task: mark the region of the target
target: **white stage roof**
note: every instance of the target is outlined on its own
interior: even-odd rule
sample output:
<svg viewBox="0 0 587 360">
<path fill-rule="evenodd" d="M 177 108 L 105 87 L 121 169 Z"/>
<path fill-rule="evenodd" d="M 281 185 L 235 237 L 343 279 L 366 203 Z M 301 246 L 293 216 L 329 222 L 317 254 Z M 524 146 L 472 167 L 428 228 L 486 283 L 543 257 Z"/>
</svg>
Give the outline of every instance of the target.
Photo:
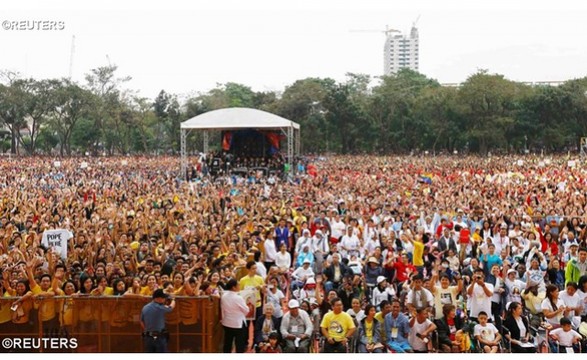
<svg viewBox="0 0 587 360">
<path fill-rule="evenodd" d="M 260 110 L 248 108 L 226 108 L 207 112 L 194 117 L 181 123 L 181 129 L 219 130 L 240 129 L 248 128 L 259 129 L 277 129 L 293 127 L 295 129 L 300 129 L 299 124 L 274 114 Z"/>
</svg>

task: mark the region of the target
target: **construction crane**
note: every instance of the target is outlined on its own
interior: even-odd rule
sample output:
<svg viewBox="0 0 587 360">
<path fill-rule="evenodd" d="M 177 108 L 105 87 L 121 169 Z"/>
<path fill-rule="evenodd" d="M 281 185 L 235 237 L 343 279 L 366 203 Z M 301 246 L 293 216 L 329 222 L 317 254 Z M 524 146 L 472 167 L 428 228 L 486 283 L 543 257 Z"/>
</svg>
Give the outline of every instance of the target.
<svg viewBox="0 0 587 360">
<path fill-rule="evenodd" d="M 390 29 L 387 25 L 385 30 L 365 29 L 354 29 L 350 30 L 350 32 L 357 33 L 383 33 L 387 36 L 389 36 L 393 33 L 401 33 L 400 31 L 395 29 Z"/>
<path fill-rule="evenodd" d="M 73 35 L 72 38 L 71 43 L 70 56 L 69 71 L 68 76 L 70 80 L 71 80 L 73 73 L 74 54 L 75 52 L 75 35 Z"/>
</svg>

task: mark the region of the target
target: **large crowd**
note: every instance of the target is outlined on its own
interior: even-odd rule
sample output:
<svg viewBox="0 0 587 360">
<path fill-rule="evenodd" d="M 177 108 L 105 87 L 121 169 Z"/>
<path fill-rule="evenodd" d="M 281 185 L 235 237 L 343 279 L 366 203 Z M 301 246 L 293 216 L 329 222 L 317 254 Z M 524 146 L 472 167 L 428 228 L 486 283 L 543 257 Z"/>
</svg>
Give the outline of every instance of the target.
<svg viewBox="0 0 587 360">
<path fill-rule="evenodd" d="M 507 348 L 514 352 L 534 352 L 541 349 L 534 329 L 547 329 L 551 343 L 581 351 L 581 330 L 587 316 L 587 173 L 581 161 L 570 161 L 565 157 L 417 157 L 337 156 L 309 159 L 310 166 L 295 166 L 296 175 L 268 178 L 259 173 L 214 178 L 202 173 L 198 158 L 190 159 L 194 171 L 188 182 L 179 175 L 179 159 L 170 157 L 80 158 L 63 159 L 21 158 L 0 160 L 0 267 L 2 271 L 1 295 L 13 302 L 0 308 L 0 333 L 27 332 L 35 319 L 48 328 L 71 328 L 66 297 L 100 296 L 151 297 L 157 289 L 178 296 L 209 296 L 221 298 L 222 322 L 225 328 L 224 350 L 271 352 L 387 352 L 467 351 L 496 352 Z M 41 243 L 44 230 L 65 229 L 72 234 L 65 257 Z M 246 309 L 235 305 L 234 296 L 242 290 L 255 292 Z M 36 314 L 36 299 L 58 298 Z"/>
</svg>

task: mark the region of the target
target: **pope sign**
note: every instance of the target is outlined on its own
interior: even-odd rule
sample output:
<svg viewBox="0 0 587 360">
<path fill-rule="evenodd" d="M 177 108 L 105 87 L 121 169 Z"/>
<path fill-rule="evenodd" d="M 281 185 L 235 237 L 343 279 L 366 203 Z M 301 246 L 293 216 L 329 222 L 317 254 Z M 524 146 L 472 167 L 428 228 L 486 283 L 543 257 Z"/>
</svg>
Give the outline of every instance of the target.
<svg viewBox="0 0 587 360">
<path fill-rule="evenodd" d="M 73 234 L 69 231 L 65 229 L 57 229 L 55 230 L 47 230 L 43 232 L 42 241 L 42 245 L 49 249 L 54 249 L 56 253 L 60 254 L 62 259 L 67 259 L 67 248 L 68 240 L 72 238 Z"/>
</svg>

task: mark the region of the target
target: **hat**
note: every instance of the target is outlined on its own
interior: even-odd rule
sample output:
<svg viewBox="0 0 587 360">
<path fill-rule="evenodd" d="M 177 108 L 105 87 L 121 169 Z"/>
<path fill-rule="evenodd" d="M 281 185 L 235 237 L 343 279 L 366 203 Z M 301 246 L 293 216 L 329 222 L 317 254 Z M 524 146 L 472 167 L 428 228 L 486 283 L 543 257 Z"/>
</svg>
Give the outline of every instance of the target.
<svg viewBox="0 0 587 360">
<path fill-rule="evenodd" d="M 371 257 L 368 259 L 368 263 L 374 263 L 379 264 L 379 263 L 375 257 Z"/>
<path fill-rule="evenodd" d="M 298 301 L 294 299 L 293 299 L 289 301 L 288 306 L 289 309 L 299 308 L 299 306 L 300 306 Z"/>
<path fill-rule="evenodd" d="M 540 285 L 538 284 L 540 283 L 534 280 L 530 279 L 531 280 L 528 280 L 527 284 L 527 288 L 531 288 L 532 287 Z"/>
<path fill-rule="evenodd" d="M 502 223 L 500 227 L 502 229 L 507 229 L 508 227 L 506 223 Z"/>
<path fill-rule="evenodd" d="M 307 264 L 305 263 L 310 264 L 311 264 L 311 263 L 310 259 L 306 258 L 303 262 L 303 264 Z"/>
<path fill-rule="evenodd" d="M 377 284 L 381 284 L 380 283 L 387 280 L 385 276 L 378 276 L 377 279 Z"/>
<path fill-rule="evenodd" d="M 579 245 L 575 242 L 574 242 L 570 244 L 570 247 L 574 247 L 572 246 L 578 247 Z"/>
<path fill-rule="evenodd" d="M 167 299 L 169 296 L 168 294 L 164 293 L 163 289 L 159 289 L 155 290 L 152 297 L 154 298 L 152 299 L 159 298 L 163 298 Z"/>
<path fill-rule="evenodd" d="M 470 264 L 471 260 L 470 258 L 465 258 L 463 261 L 463 266 L 468 266 Z"/>
<path fill-rule="evenodd" d="M 458 213 L 462 213 L 465 212 L 461 209 L 458 209 L 457 212 Z"/>
<path fill-rule="evenodd" d="M 509 275 L 511 273 L 516 273 L 516 270 L 514 269 L 510 269 L 507 271 L 507 275 Z"/>
<path fill-rule="evenodd" d="M 322 236 L 323 234 L 321 230 L 316 230 L 315 235 L 319 235 L 318 234 Z"/>
<path fill-rule="evenodd" d="M 310 305 L 314 305 L 318 306 L 319 305 L 316 299 L 312 297 L 309 301 Z"/>
<path fill-rule="evenodd" d="M 315 280 L 313 280 L 315 279 L 311 277 L 306 280 L 306 285 L 309 285 L 316 284 Z"/>
</svg>

